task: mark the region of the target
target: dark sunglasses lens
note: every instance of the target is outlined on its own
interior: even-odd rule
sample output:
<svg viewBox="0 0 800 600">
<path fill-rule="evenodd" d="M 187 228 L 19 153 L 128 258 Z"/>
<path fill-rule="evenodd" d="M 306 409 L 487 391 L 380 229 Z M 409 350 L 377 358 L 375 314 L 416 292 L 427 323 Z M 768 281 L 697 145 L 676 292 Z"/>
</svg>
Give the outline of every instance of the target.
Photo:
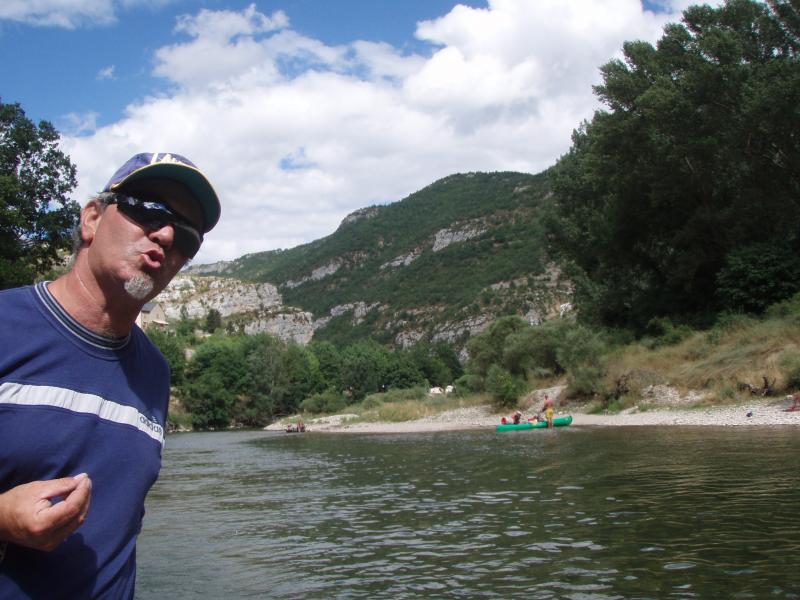
<svg viewBox="0 0 800 600">
<path fill-rule="evenodd" d="M 159 229 L 167 225 L 172 225 L 174 233 L 174 243 L 177 249 L 186 257 L 193 258 L 199 249 L 201 242 L 200 234 L 187 225 L 181 223 L 176 220 L 177 215 L 167 207 L 153 202 L 143 202 L 137 201 L 129 202 L 119 201 L 117 204 L 120 211 L 148 230 Z"/>
<path fill-rule="evenodd" d="M 149 227 L 159 227 L 169 223 L 174 220 L 174 214 L 165 207 L 160 207 L 152 203 L 142 204 L 144 203 L 132 203 L 119 201 L 118 206 L 121 211 L 141 225 Z"/>
<path fill-rule="evenodd" d="M 182 254 L 188 258 L 193 258 L 199 249 L 200 245 L 200 241 L 197 237 L 196 234 L 188 230 L 183 226 L 179 224 L 173 224 L 174 236 L 174 243 L 176 247 Z"/>
</svg>

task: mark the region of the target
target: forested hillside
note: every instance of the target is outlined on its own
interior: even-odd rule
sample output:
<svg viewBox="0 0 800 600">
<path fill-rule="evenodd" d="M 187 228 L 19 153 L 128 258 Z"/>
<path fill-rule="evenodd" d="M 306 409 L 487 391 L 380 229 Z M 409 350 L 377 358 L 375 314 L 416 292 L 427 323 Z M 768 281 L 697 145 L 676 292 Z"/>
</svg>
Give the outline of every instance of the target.
<svg viewBox="0 0 800 600">
<path fill-rule="evenodd" d="M 550 200 L 546 174 L 534 175 L 515 173 L 473 173 L 449 176 L 394 204 L 365 208 L 349 216 L 331 236 L 290 250 L 250 254 L 224 266 L 221 275 L 278 285 L 285 304 L 331 319 L 315 332 L 315 339 L 343 343 L 366 337 L 390 344 L 403 344 L 407 334 L 411 341 L 445 335 L 451 340 L 466 331 L 457 324 L 479 317 L 482 323 L 504 314 L 516 314 L 539 320 L 567 297 L 566 284 L 558 285 L 557 270 L 548 262 L 542 216 Z"/>
</svg>

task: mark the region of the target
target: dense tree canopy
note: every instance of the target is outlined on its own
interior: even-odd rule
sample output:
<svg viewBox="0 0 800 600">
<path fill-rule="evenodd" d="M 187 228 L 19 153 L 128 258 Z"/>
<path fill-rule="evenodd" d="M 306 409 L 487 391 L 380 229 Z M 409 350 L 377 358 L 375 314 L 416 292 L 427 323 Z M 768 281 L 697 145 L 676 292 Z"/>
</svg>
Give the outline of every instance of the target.
<svg viewBox="0 0 800 600">
<path fill-rule="evenodd" d="M 386 391 L 450 384 L 462 371 L 452 347 L 442 342 L 431 347 L 423 345 L 413 351 L 398 349 L 393 351 L 370 340 L 362 340 L 340 350 L 328 342 L 314 342 L 307 347 L 264 333 L 253 335 L 227 335 L 223 328 L 217 328 L 215 334 L 199 341 L 194 334 L 194 328 L 201 320 L 180 319 L 169 332 L 151 328 L 146 332 L 166 356 L 171 369 L 173 390 L 182 401 L 194 428 L 215 429 L 236 426 L 256 427 L 265 425 L 278 417 L 294 413 L 300 408 L 312 412 L 339 411 L 348 404 L 362 402 L 368 395 Z"/>
<path fill-rule="evenodd" d="M 27 118 L 19 104 L 4 104 L 0 101 L 0 289 L 32 283 L 37 275 L 50 269 L 59 259 L 59 252 L 71 248 L 71 233 L 79 213 L 79 206 L 67 198 L 76 183 L 76 170 L 68 157 L 58 149 L 59 134 L 50 123 L 43 121 L 37 126 Z"/>
<path fill-rule="evenodd" d="M 613 60 L 602 67 L 603 84 L 594 89 L 610 110 L 598 112 L 573 135 L 573 146 L 552 171 L 556 203 L 549 226 L 554 246 L 575 266 L 576 298 L 585 317 L 609 324 L 643 326 L 655 315 L 695 315 L 728 304 L 717 292 L 718 276 L 725 268 L 742 269 L 741 259 L 761 254 L 741 251 L 741 247 L 777 245 L 785 262 L 787 244 L 794 256 L 800 255 L 800 34 L 798 13 L 788 1 L 776 0 L 768 5 L 750 0 L 729 0 L 722 7 L 694 6 L 685 11 L 682 24 L 668 25 L 656 47 L 642 41 L 624 44 L 624 60 Z M 798 283 L 773 288 L 785 296 L 800 288 Z M 783 271 L 794 272 L 799 265 L 782 265 Z M 764 306 L 782 298 L 770 297 L 759 303 Z M 738 290 L 744 294 L 762 294 L 763 290 Z M 731 286 L 732 277 L 722 277 Z"/>
</svg>

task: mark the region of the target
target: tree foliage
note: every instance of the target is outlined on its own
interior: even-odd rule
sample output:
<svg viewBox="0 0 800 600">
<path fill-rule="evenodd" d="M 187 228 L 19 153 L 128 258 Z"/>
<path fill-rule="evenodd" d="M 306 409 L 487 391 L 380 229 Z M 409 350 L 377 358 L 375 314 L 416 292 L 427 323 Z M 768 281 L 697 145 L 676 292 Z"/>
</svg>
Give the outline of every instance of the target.
<svg viewBox="0 0 800 600">
<path fill-rule="evenodd" d="M 760 242 L 733 249 L 726 257 L 724 265 L 717 274 L 717 293 L 719 304 L 727 310 L 760 313 L 774 303 L 789 298 L 797 291 L 800 278 L 800 256 L 792 245 L 780 239 L 775 242 Z"/>
<path fill-rule="evenodd" d="M 59 134 L 49 122 L 41 121 L 38 126 L 29 120 L 19 104 L 5 104 L 0 101 L 0 289 L 32 283 L 38 275 L 48 270 L 60 260 L 59 252 L 68 250 L 72 243 L 72 231 L 79 215 L 79 206 L 67 198 L 76 185 L 76 169 L 68 157 L 58 149 Z"/>
<path fill-rule="evenodd" d="M 553 170 L 553 185 L 557 200 L 549 222 L 553 244 L 573 266 L 577 302 L 583 315 L 603 323 L 642 326 L 656 315 L 695 315 L 707 310 L 717 296 L 717 277 L 731 254 L 741 247 L 783 238 L 796 252 L 800 249 L 800 77 L 798 58 L 798 14 L 789 1 L 774 1 L 770 6 L 751 0 L 728 0 L 722 7 L 694 6 L 685 11 L 682 24 L 668 25 L 656 47 L 644 42 L 626 42 L 623 60 L 613 60 L 602 67 L 603 84 L 594 89 L 608 107 L 574 133 L 572 147 Z"/>
<path fill-rule="evenodd" d="M 156 327 L 150 327 L 146 333 L 153 343 L 157 346 L 164 356 L 168 363 L 170 369 L 171 383 L 172 386 L 181 386 L 184 382 L 184 374 L 186 366 L 184 347 L 181 342 L 175 334 L 166 332 Z"/>
<path fill-rule="evenodd" d="M 526 387 L 524 382 L 507 371 L 497 364 L 492 364 L 487 373 L 485 386 L 487 390 L 498 405 L 504 407 L 511 407 L 515 406 L 519 398 L 525 391 Z"/>
<path fill-rule="evenodd" d="M 204 327 L 207 332 L 212 333 L 218 329 L 222 327 L 222 317 L 220 311 L 214 308 L 210 308 L 208 312 L 205 319 L 205 325 Z"/>
<path fill-rule="evenodd" d="M 337 412 L 348 404 L 362 401 L 370 394 L 399 398 L 397 390 L 427 390 L 427 383 L 415 353 L 405 350 L 391 350 L 371 340 L 363 340 L 339 350 L 329 342 L 315 342 L 306 347 L 265 333 L 254 335 L 227 335 L 218 329 L 217 333 L 200 341 L 191 336 L 151 329 L 148 334 L 165 355 L 172 371 L 174 388 L 197 429 L 217 429 L 233 426 L 262 427 L 278 417 L 304 410 L 310 412 Z M 453 375 L 445 363 L 454 352 L 447 344 L 441 343 L 426 349 L 425 356 L 441 369 L 441 381 L 453 381 Z M 194 347 L 193 356 L 187 360 L 185 352 L 190 345 Z M 184 329 L 183 320 L 175 324 L 176 332 Z"/>
<path fill-rule="evenodd" d="M 511 405 L 524 391 L 524 384 L 527 380 L 565 375 L 574 391 L 584 395 L 591 395 L 599 391 L 605 372 L 603 357 L 608 351 L 608 345 L 601 334 L 568 318 L 547 322 L 539 326 L 532 326 L 517 317 L 508 317 L 497 321 L 480 334 L 470 339 L 468 346 L 470 356 L 464 376 L 459 380 L 459 384 L 475 391 L 488 391 L 499 404 L 506 406 Z"/>
</svg>

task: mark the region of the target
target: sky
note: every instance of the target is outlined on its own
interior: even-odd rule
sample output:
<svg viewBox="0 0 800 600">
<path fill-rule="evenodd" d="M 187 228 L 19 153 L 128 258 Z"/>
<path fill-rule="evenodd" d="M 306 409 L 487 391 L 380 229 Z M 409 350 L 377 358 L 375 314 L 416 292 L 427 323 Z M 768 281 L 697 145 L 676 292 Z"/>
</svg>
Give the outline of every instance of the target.
<svg viewBox="0 0 800 600">
<path fill-rule="evenodd" d="M 249 253 L 292 247 L 332 234 L 346 215 L 360 208 L 397 201 L 445 176 L 474 171 L 515 171 L 537 173 L 553 165 L 570 147 L 572 131 L 601 107 L 591 89 L 601 81 L 599 66 L 620 55 L 625 40 L 658 41 L 666 23 L 678 21 L 691 0 L 552 0 L 62 0 L 2 0 L 0 8 L 0 101 L 20 103 L 30 119 L 51 121 L 62 135 L 61 145 L 78 169 L 78 184 L 72 198 L 83 205 L 131 155 L 141 152 L 174 152 L 188 157 L 206 173 L 221 198 L 222 218 L 208 236 L 194 264 L 234 259 Z"/>
</svg>

